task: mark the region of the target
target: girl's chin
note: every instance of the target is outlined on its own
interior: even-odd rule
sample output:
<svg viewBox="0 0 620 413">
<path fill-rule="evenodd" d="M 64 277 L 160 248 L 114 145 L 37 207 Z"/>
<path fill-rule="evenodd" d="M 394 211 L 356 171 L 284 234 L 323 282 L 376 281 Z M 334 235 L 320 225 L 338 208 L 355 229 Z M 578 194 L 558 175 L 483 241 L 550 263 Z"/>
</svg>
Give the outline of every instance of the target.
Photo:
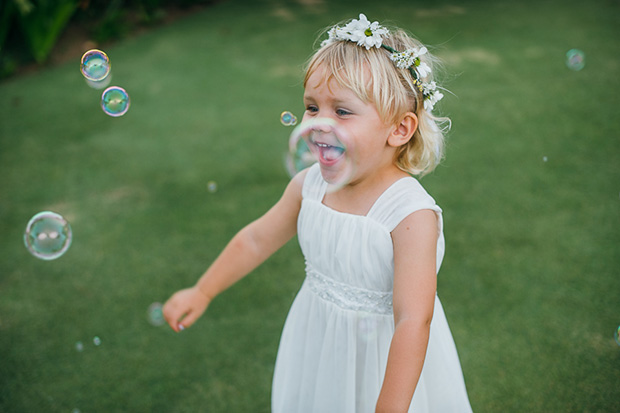
<svg viewBox="0 0 620 413">
<path fill-rule="evenodd" d="M 352 167 L 342 160 L 332 165 L 327 165 L 319 161 L 320 166 L 321 174 L 324 180 L 330 185 L 334 187 L 342 187 L 347 185 L 351 181 L 352 175 Z"/>
</svg>

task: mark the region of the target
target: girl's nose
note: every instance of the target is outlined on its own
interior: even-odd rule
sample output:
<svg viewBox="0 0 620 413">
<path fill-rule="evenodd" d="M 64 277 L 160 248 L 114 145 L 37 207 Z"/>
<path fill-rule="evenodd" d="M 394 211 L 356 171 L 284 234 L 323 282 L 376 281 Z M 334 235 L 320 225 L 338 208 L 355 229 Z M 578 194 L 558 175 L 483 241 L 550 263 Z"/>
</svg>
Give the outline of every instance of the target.
<svg viewBox="0 0 620 413">
<path fill-rule="evenodd" d="M 316 132 L 321 133 L 328 133 L 333 131 L 333 127 L 325 122 L 317 122 L 317 124 L 313 125 L 312 129 Z"/>
</svg>

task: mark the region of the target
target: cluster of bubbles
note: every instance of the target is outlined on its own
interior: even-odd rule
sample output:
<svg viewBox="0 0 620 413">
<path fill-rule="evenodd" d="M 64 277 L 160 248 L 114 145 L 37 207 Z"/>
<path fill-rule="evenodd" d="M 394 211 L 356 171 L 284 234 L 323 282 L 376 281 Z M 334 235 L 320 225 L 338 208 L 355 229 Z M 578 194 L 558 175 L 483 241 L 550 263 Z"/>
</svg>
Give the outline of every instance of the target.
<svg viewBox="0 0 620 413">
<path fill-rule="evenodd" d="M 28 223 L 24 235 L 24 243 L 29 252 L 36 257 L 45 260 L 52 260 L 60 257 L 67 251 L 71 244 L 72 238 L 72 232 L 71 227 L 65 218 L 56 213 L 48 211 L 38 212 Z M 95 89 L 104 89 L 101 98 L 101 107 L 107 115 L 115 117 L 122 116 L 128 111 L 130 102 L 129 96 L 123 88 L 116 86 L 108 87 L 112 77 L 110 59 L 106 53 L 97 49 L 93 49 L 84 53 L 81 59 L 80 70 L 89 86 Z"/>
<path fill-rule="evenodd" d="M 83 352 L 85 348 L 85 346 L 83 342 L 82 341 L 78 341 L 77 343 L 76 341 L 75 347 L 76 351 L 81 352 Z M 100 346 L 102 342 L 100 338 L 101 337 L 95 336 L 92 341 L 95 346 Z"/>
<path fill-rule="evenodd" d="M 108 87 L 111 81 L 111 64 L 108 55 L 102 51 L 95 48 L 84 53 L 82 57 L 80 66 L 81 72 L 89 86 L 96 89 L 101 89 L 105 88 L 101 97 L 101 106 L 103 111 L 108 115 L 114 117 L 122 116 L 128 111 L 130 104 L 130 99 L 128 93 L 122 87 L 114 86 Z"/>
<path fill-rule="evenodd" d="M 566 54 L 566 64 L 569 69 L 576 71 L 582 70 L 585 66 L 585 56 L 584 52 L 578 49 L 570 49 Z"/>
</svg>

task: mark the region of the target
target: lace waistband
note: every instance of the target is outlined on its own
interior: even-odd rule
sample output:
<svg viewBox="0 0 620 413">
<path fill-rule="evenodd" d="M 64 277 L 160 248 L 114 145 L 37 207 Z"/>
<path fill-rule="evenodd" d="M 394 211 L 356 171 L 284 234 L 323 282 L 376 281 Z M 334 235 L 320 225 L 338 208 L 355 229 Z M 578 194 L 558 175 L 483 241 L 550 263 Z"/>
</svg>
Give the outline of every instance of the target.
<svg viewBox="0 0 620 413">
<path fill-rule="evenodd" d="M 323 275 L 312 268 L 310 264 L 306 264 L 306 271 L 307 275 L 306 280 L 311 290 L 321 298 L 327 301 L 331 302 L 344 309 L 358 311 L 362 311 L 379 314 L 390 315 L 393 313 L 392 294 L 391 292 L 374 291 L 352 286 L 344 283 L 338 282 Z"/>
</svg>

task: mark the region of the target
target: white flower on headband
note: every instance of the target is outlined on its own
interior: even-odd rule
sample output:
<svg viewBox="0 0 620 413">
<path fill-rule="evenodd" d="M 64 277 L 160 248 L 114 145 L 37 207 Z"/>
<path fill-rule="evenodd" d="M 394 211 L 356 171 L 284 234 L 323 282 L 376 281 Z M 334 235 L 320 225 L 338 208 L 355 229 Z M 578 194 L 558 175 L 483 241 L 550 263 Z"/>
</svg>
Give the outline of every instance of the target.
<svg viewBox="0 0 620 413">
<path fill-rule="evenodd" d="M 397 67 L 403 69 L 408 69 L 413 67 L 418 73 L 420 78 L 423 78 L 427 76 L 431 73 L 431 68 L 424 62 L 422 62 L 419 57 L 427 53 L 427 48 L 423 46 L 420 48 L 416 48 L 408 49 L 403 52 L 395 52 L 390 55 L 390 59 L 395 62 Z"/>
<path fill-rule="evenodd" d="M 429 112 L 433 110 L 435 104 L 443 98 L 443 94 L 437 90 L 436 82 L 432 81 L 432 82 L 422 84 L 423 89 L 424 105 L 425 110 Z"/>
<path fill-rule="evenodd" d="M 371 23 L 364 14 L 359 14 L 359 20 L 354 19 L 343 27 L 335 26 L 328 31 L 329 38 L 322 42 L 321 46 L 324 46 L 336 40 L 345 40 L 354 42 L 368 50 L 372 47 L 380 48 L 382 44 L 383 36 L 387 36 L 389 32 L 387 29 L 379 25 L 377 21 Z"/>
<path fill-rule="evenodd" d="M 431 67 L 426 63 L 421 61 L 420 57 L 426 54 L 428 51 L 426 47 L 413 48 L 400 52 L 387 45 L 383 45 L 383 38 L 389 37 L 389 31 L 376 21 L 371 23 L 364 14 L 359 14 L 359 20 L 353 19 L 343 27 L 337 26 L 333 26 L 328 32 L 328 38 L 321 43 L 321 47 L 337 41 L 350 41 L 369 50 L 373 47 L 379 48 L 383 48 L 390 52 L 390 58 L 398 68 L 408 70 L 413 78 L 414 83 L 423 96 L 425 111 L 432 111 L 436 103 L 443 98 L 443 94 L 437 90 L 437 86 L 434 81 L 428 82 L 424 81 L 431 73 Z"/>
</svg>

